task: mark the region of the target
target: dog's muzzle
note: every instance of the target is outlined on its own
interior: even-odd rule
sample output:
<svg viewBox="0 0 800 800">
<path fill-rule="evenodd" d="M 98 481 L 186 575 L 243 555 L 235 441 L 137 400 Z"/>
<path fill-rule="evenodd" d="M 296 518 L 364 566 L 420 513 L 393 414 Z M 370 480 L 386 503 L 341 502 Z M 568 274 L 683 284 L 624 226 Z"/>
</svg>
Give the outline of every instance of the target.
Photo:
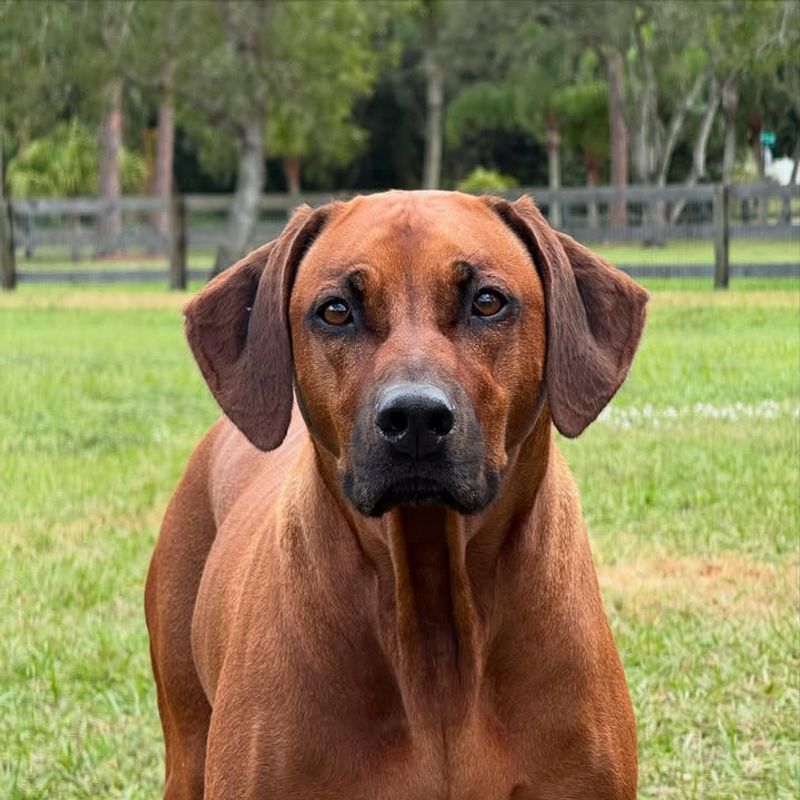
<svg viewBox="0 0 800 800">
<path fill-rule="evenodd" d="M 375 406 L 374 421 L 379 437 L 383 438 L 392 452 L 398 456 L 417 461 L 434 458 L 443 448 L 448 437 L 453 433 L 455 422 L 453 403 L 443 390 L 431 384 L 396 384 L 382 392 Z"/>
<path fill-rule="evenodd" d="M 484 446 L 479 425 L 471 404 L 465 394 L 457 388 L 449 390 L 429 382 L 404 382 L 385 385 L 365 400 L 358 414 L 350 450 L 350 463 L 343 476 L 344 491 L 355 507 L 365 516 L 378 516 L 398 506 L 444 505 L 463 513 L 474 513 L 484 508 L 493 498 L 499 484 L 499 477 L 484 468 Z"/>
</svg>

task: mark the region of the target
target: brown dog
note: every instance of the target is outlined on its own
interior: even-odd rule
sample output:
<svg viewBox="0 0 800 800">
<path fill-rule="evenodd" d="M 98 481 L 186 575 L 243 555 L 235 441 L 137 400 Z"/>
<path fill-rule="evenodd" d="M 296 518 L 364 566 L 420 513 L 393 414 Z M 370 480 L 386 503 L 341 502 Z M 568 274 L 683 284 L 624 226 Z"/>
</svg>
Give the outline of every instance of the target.
<svg viewBox="0 0 800 800">
<path fill-rule="evenodd" d="M 552 426 L 575 437 L 599 414 L 626 376 L 643 327 L 646 293 L 587 249 L 551 229 L 528 197 L 515 203 L 443 192 L 392 192 L 297 212 L 281 237 L 257 250 L 208 285 L 186 308 L 187 337 L 206 380 L 226 415 L 200 443 L 168 508 L 148 576 L 146 608 L 166 751 L 166 798 L 397 800 L 545 800 L 634 798 L 637 780 L 635 720 L 620 663 L 603 610 L 573 479 L 553 443 Z"/>
</svg>

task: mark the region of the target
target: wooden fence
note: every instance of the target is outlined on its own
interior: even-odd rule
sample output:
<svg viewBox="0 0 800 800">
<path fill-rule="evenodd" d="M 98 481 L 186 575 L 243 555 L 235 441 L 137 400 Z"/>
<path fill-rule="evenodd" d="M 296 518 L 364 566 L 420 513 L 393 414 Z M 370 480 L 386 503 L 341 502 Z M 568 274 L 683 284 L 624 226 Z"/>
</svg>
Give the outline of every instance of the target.
<svg viewBox="0 0 800 800">
<path fill-rule="evenodd" d="M 503 193 L 509 200 L 529 192 L 553 225 L 586 243 L 637 243 L 642 247 L 656 247 L 670 241 L 714 240 L 714 264 L 649 265 L 631 264 L 620 267 L 636 277 L 714 277 L 715 287 L 727 287 L 730 275 L 800 276 L 800 186 L 739 185 L 646 186 L 546 189 L 518 189 Z M 189 252 L 209 252 L 225 239 L 225 218 L 232 200 L 230 195 L 189 195 L 174 196 L 170 201 L 149 197 L 126 197 L 113 201 L 96 198 L 33 199 L 12 201 L 0 199 L 0 269 L 3 289 L 13 289 L 17 282 L 167 281 L 171 289 L 184 289 L 189 279 L 207 279 L 210 269 L 188 269 Z M 261 197 L 259 219 L 252 244 L 256 245 L 275 237 L 296 205 L 302 201 L 313 206 L 359 193 L 308 193 L 299 198 L 283 194 L 266 194 Z M 168 269 L 90 268 L 17 268 L 18 252 L 31 261 L 38 253 L 64 252 L 63 261 L 76 263 L 108 253 L 118 253 L 134 262 L 133 252 L 166 265 Z M 758 263 L 730 264 L 730 242 L 738 238 L 787 241 L 789 257 L 782 263 Z M 610 210 L 621 205 L 625 212 L 623 224 L 612 224 Z M 102 224 L 115 217 L 116 225 Z"/>
</svg>

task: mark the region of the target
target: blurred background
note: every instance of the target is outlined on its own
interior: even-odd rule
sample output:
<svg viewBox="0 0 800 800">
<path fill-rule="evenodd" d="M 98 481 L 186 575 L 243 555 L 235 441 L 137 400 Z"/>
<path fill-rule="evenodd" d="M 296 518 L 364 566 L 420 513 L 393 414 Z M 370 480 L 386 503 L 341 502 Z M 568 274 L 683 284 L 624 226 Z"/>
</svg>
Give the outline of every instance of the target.
<svg viewBox="0 0 800 800">
<path fill-rule="evenodd" d="M 629 378 L 603 415 L 576 441 L 556 437 L 578 481 L 603 597 L 629 682 L 639 727 L 641 799 L 653 800 L 796 800 L 800 792 L 800 7 L 798 0 L 469 0 L 195 0 L 0 0 L 0 330 L 0 797 L 12 800 L 150 799 L 162 793 L 164 760 L 142 605 L 145 575 L 163 511 L 193 448 L 219 414 L 183 339 L 181 308 L 212 274 L 278 233 L 294 207 L 368 191 L 433 187 L 516 196 L 530 191 L 550 220 L 631 274 L 651 292 L 648 323 Z"/>
<path fill-rule="evenodd" d="M 228 266 L 254 245 L 274 237 L 298 202 L 390 188 L 438 188 L 517 193 L 530 188 L 553 225 L 606 248 L 602 252 L 634 274 L 707 276 L 724 255 L 741 275 L 797 275 L 798 267 L 797 185 L 800 150 L 800 7 L 796 0 L 358 0 L 161 2 L 157 0 L 1 0 L 0 5 L 0 190 L 6 198 L 4 286 L 17 281 L 154 280 L 173 264 L 172 284 L 185 286 L 187 265 L 197 278 Z"/>
</svg>

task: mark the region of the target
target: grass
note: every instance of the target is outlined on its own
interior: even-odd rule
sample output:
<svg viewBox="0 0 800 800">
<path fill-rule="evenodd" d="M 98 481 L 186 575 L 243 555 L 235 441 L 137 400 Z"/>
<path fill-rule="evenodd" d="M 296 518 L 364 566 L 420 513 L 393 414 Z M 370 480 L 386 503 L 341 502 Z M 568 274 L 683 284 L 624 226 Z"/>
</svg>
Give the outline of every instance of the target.
<svg viewBox="0 0 800 800">
<path fill-rule="evenodd" d="M 671 280 L 655 285 L 648 328 L 631 377 L 606 416 L 577 441 L 560 441 L 579 481 L 605 600 L 630 683 L 640 726 L 641 798 L 795 798 L 800 787 L 798 727 L 800 648 L 798 633 L 798 498 L 800 494 L 800 296 L 796 281 L 737 282 L 732 292 L 695 291 Z M 0 796 L 10 798 L 152 798 L 161 790 L 162 754 L 141 601 L 144 576 L 162 510 L 194 444 L 217 413 L 182 340 L 179 310 L 187 296 L 139 287 L 134 291 L 25 286 L 0 300 L 0 487 L 0 616 Z"/>
<path fill-rule="evenodd" d="M 714 264 L 714 248 L 711 239 L 698 240 L 672 240 L 662 247 L 643 247 L 639 242 L 607 244 L 593 244 L 592 248 L 613 263 L 620 265 L 663 265 Z M 19 251 L 17 269 L 25 271 L 50 270 L 64 271 L 71 270 L 131 270 L 153 271 L 167 269 L 167 258 L 163 253 L 150 256 L 134 253 L 112 259 L 84 260 L 76 263 L 71 261 L 66 251 L 51 247 L 37 249 L 33 258 L 28 259 Z M 800 242 L 798 238 L 782 240 L 733 239 L 730 246 L 730 264 L 757 264 L 800 263 Z M 211 269 L 215 254 L 210 250 L 191 250 L 188 255 L 188 266 L 192 269 Z"/>
<path fill-rule="evenodd" d="M 26 258 L 20 250 L 17 254 L 17 269 L 21 271 L 90 271 L 99 270 L 117 271 L 134 269 L 144 271 L 163 271 L 168 269 L 168 255 L 164 253 L 146 254 L 140 251 L 133 251 L 119 255 L 113 258 L 93 258 L 84 256 L 78 261 L 73 261 L 65 250 L 57 248 L 42 248 L 36 250 L 32 258 Z M 214 252 L 204 250 L 192 250 L 187 253 L 187 266 L 191 269 L 211 271 L 214 260 Z"/>
<path fill-rule="evenodd" d="M 701 240 L 672 240 L 663 247 L 643 247 L 640 243 L 593 244 L 591 248 L 613 263 L 619 265 L 663 265 L 706 264 L 710 265 L 714 263 L 714 242 L 706 238 Z M 797 238 L 784 240 L 753 240 L 733 238 L 730 243 L 729 259 L 731 264 L 753 264 L 796 263 L 800 262 L 800 242 Z"/>
</svg>

